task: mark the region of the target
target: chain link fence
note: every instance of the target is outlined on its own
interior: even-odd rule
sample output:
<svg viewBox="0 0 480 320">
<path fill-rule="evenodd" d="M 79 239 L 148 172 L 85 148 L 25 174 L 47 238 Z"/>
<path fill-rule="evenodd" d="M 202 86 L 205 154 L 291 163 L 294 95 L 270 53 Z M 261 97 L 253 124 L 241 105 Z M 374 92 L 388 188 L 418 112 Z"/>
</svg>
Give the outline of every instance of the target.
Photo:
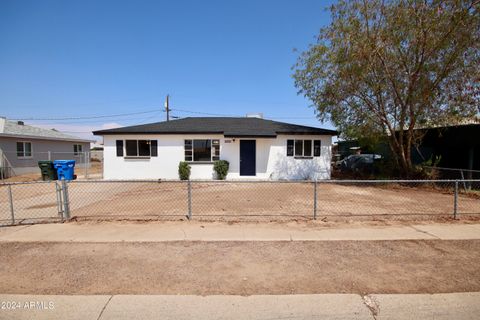
<svg viewBox="0 0 480 320">
<path fill-rule="evenodd" d="M 77 217 L 95 217 L 101 219 L 108 219 L 112 217 L 116 217 L 120 219 L 180 219 L 185 218 L 188 213 L 188 183 L 180 181 L 164 181 L 160 182 L 156 181 L 112 181 L 103 180 L 94 182 L 86 181 L 73 181 L 68 183 L 68 190 L 70 202 L 70 208 L 72 216 Z"/>
<path fill-rule="evenodd" d="M 103 170 L 103 153 L 96 152 L 93 156 L 90 151 L 80 152 L 59 152 L 55 151 L 37 152 L 33 152 L 27 157 L 18 157 L 17 152 L 7 151 L 2 151 L 2 158 L 0 162 L 0 180 L 7 180 L 12 178 L 16 178 L 15 180 L 27 181 L 40 180 L 41 178 L 40 170 L 38 166 L 39 161 L 71 160 L 75 160 L 75 173 L 78 178 L 87 179 L 98 179 L 102 178 Z"/>
<path fill-rule="evenodd" d="M 451 218 L 480 218 L 480 180 L 338 180 L 304 181 L 165 181 L 139 180 L 129 181 L 89 180 L 10 183 L 0 184 L 0 225 L 19 224 L 73 219 L 108 220 L 173 220 L 192 219 L 210 221 L 270 221 L 359 219 L 376 220 L 382 219 L 421 220 Z"/>
<path fill-rule="evenodd" d="M 462 180 L 476 180 L 480 179 L 480 170 L 474 170 L 455 168 L 447 168 L 441 167 L 423 166 L 424 169 L 429 175 L 432 179 L 439 179 Z M 465 182 L 463 184 L 465 188 L 469 188 L 469 183 Z"/>
<path fill-rule="evenodd" d="M 352 180 L 333 180 L 326 182 L 318 183 L 317 202 L 322 205 L 317 209 L 317 216 L 322 217 L 380 218 L 389 217 L 397 219 L 406 218 L 450 217 L 468 216 L 480 214 L 480 180 L 459 181 L 455 180 L 368 180 L 359 181 Z M 464 183 L 468 183 L 471 188 L 461 188 Z"/>
<path fill-rule="evenodd" d="M 41 182 L 16 183 L 4 184 L 0 184 L 0 225 L 28 224 L 42 222 L 60 221 L 65 219 L 64 214 L 64 201 L 62 191 L 62 182 L 58 181 Z"/>
</svg>

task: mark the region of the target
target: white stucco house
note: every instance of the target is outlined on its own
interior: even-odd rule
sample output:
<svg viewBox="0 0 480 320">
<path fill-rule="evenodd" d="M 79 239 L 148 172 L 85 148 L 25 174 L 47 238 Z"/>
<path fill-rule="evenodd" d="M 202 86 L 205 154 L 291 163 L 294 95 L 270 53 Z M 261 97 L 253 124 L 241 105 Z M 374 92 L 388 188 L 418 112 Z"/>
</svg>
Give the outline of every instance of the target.
<svg viewBox="0 0 480 320">
<path fill-rule="evenodd" d="M 255 117 L 191 117 L 175 120 L 92 132 L 103 137 L 104 149 L 104 179 L 178 179 L 178 166 L 181 161 L 187 161 L 191 167 L 191 179 L 215 179 L 213 164 L 215 160 L 227 160 L 230 164 L 227 179 L 330 179 L 332 137 L 337 135 L 337 131 L 273 121 Z"/>
</svg>

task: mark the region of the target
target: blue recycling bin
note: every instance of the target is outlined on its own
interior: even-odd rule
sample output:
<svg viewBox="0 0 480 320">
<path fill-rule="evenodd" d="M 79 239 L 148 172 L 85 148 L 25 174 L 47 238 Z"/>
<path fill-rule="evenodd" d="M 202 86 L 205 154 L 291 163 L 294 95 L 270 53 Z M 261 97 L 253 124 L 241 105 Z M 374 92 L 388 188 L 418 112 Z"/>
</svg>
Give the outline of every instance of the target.
<svg viewBox="0 0 480 320">
<path fill-rule="evenodd" d="M 75 160 L 56 160 L 53 162 L 54 166 L 54 167 L 57 171 L 57 175 L 59 180 L 74 180 L 75 176 L 74 175 Z"/>
</svg>

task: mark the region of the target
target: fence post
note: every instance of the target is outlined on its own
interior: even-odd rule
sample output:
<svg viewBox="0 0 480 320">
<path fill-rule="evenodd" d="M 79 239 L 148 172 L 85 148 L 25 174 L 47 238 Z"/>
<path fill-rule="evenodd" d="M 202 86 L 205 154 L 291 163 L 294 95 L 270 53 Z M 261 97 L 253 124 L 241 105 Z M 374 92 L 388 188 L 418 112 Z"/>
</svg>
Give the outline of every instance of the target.
<svg viewBox="0 0 480 320">
<path fill-rule="evenodd" d="M 454 219 L 457 219 L 458 203 L 458 180 L 455 180 L 454 197 L 454 211 L 453 216 L 454 214 Z"/>
<path fill-rule="evenodd" d="M 63 197 L 64 203 L 64 219 L 68 220 L 69 218 L 70 220 L 70 212 L 69 201 L 68 186 L 66 180 L 63 179 L 62 182 Z"/>
<path fill-rule="evenodd" d="M 56 194 L 57 202 L 57 209 L 59 217 L 63 220 L 64 218 L 63 202 L 62 195 L 62 189 L 60 185 L 59 187 L 58 181 L 55 181 Z"/>
<path fill-rule="evenodd" d="M 317 218 L 317 179 L 315 179 L 314 182 L 314 206 L 313 219 L 316 220 Z"/>
<path fill-rule="evenodd" d="M 187 218 L 190 220 L 192 217 L 192 196 L 191 185 L 191 181 L 189 178 L 188 183 L 188 213 Z"/>
<path fill-rule="evenodd" d="M 15 224 L 14 209 L 13 201 L 13 197 L 12 192 L 11 185 L 8 185 L 9 202 L 10 206 L 11 219 L 12 225 Z"/>
<path fill-rule="evenodd" d="M 89 178 L 89 171 L 91 164 L 91 153 L 89 150 L 87 153 L 87 178 Z"/>
<path fill-rule="evenodd" d="M 85 174 L 85 179 L 87 179 L 88 175 L 87 156 L 87 152 L 84 152 L 84 160 L 85 172 L 84 176 Z"/>
<path fill-rule="evenodd" d="M 460 170 L 461 174 L 461 178 L 465 192 L 467 192 L 467 186 L 465 182 L 465 178 L 464 175 L 463 170 Z"/>
<path fill-rule="evenodd" d="M 48 160 L 51 161 L 51 151 L 48 151 Z"/>
</svg>

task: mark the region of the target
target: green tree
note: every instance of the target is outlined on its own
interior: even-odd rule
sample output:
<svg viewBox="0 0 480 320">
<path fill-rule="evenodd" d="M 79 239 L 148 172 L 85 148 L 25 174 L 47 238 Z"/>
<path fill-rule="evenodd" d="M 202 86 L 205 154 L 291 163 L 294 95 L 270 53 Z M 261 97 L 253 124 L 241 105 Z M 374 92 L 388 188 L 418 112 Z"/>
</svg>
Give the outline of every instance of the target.
<svg viewBox="0 0 480 320">
<path fill-rule="evenodd" d="M 407 176 L 412 172 L 411 149 L 421 138 L 414 128 L 460 123 L 472 118 L 480 112 L 480 22 L 479 1 L 453 0 L 342 0 L 331 7 L 331 24 L 320 30 L 317 42 L 300 55 L 294 69 L 295 84 L 299 92 L 311 100 L 321 121 L 330 120 L 341 130 L 343 136 L 351 138 L 386 135 L 396 163 L 403 175 Z"/>
</svg>

